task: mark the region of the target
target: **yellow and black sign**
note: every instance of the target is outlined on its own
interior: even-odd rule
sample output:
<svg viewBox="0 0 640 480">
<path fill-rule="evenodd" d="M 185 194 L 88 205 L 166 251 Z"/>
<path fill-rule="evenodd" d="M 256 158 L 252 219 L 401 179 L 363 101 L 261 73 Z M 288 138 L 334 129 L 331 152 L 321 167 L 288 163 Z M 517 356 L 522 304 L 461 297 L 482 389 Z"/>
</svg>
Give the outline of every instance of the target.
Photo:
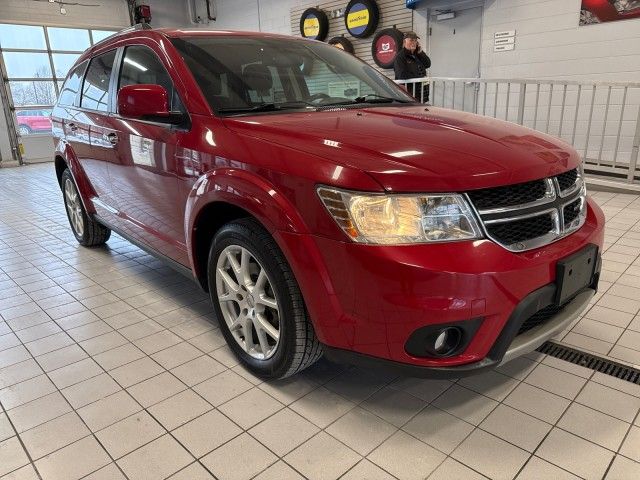
<svg viewBox="0 0 640 480">
<path fill-rule="evenodd" d="M 356 38 L 364 38 L 372 34 L 377 27 L 379 19 L 379 12 L 377 4 L 374 0 L 351 0 L 348 4 L 345 10 L 345 25 L 349 33 Z"/>
<path fill-rule="evenodd" d="M 302 13 L 300 21 L 300 32 L 303 37 L 311 39 L 323 41 L 327 36 L 329 28 L 329 23 L 327 15 L 322 10 L 315 8 L 309 8 Z"/>
</svg>

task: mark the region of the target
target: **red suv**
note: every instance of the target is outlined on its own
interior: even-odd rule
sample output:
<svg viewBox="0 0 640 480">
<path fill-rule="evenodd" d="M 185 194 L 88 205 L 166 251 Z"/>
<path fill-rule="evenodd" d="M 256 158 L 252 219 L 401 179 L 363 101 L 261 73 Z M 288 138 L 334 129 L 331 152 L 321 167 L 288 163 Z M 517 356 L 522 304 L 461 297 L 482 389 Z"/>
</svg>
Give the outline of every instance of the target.
<svg viewBox="0 0 640 480">
<path fill-rule="evenodd" d="M 106 243 L 112 230 L 191 276 L 211 295 L 219 325 L 228 343 L 244 365 L 265 378 L 289 377 L 316 361 L 323 353 L 332 360 L 401 368 L 411 375 L 459 377 L 481 371 L 534 349 L 571 323 L 592 298 L 598 284 L 604 220 L 601 210 L 586 195 L 580 157 L 570 146 L 556 139 L 510 123 L 421 104 L 372 67 L 328 44 L 285 36 L 250 33 L 173 30 L 129 30 L 97 44 L 81 56 L 67 78 L 52 116 L 55 141 L 55 166 L 73 232 L 83 246 Z"/>
<path fill-rule="evenodd" d="M 51 132 L 52 127 L 50 118 L 51 112 L 48 110 L 21 110 L 16 112 L 16 117 L 18 121 L 18 128 L 20 135 L 24 136 L 33 133 Z"/>
</svg>

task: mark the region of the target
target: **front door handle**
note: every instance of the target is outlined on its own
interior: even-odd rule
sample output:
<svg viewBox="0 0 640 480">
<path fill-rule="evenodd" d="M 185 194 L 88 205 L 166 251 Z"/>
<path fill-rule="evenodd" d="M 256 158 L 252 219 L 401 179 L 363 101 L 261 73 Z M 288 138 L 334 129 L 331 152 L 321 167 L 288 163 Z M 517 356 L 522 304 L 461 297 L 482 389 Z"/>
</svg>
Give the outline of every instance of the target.
<svg viewBox="0 0 640 480">
<path fill-rule="evenodd" d="M 118 142 L 118 137 L 116 133 L 110 133 L 106 135 L 107 140 L 113 145 L 116 145 Z"/>
</svg>

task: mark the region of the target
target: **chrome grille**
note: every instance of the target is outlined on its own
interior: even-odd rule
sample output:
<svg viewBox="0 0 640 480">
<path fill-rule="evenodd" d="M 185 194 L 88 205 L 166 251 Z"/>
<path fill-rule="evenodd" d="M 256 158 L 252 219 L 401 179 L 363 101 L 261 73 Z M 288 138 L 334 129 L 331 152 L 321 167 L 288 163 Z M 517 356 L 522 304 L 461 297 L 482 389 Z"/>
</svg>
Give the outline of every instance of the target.
<svg viewBox="0 0 640 480">
<path fill-rule="evenodd" d="M 522 219 L 511 222 L 491 224 L 486 226 L 492 237 L 500 243 L 508 245 L 526 241 L 532 238 L 537 238 L 542 236 L 553 230 L 554 226 L 552 215 L 548 213 L 530 218 Z"/>
<path fill-rule="evenodd" d="M 578 175 L 577 169 L 574 169 L 559 175 L 556 177 L 561 193 L 569 190 L 575 185 Z"/>
<path fill-rule="evenodd" d="M 473 191 L 466 193 L 480 217 L 487 236 L 510 251 L 519 252 L 541 247 L 572 233 L 581 227 L 586 219 L 586 192 L 581 172 L 577 168 L 557 176 L 520 184 Z"/>
<path fill-rule="evenodd" d="M 468 195 L 478 210 L 500 208 L 533 202 L 545 196 L 547 186 L 544 179 L 536 181 L 513 185 L 494 188 L 483 189 L 469 192 Z"/>
</svg>

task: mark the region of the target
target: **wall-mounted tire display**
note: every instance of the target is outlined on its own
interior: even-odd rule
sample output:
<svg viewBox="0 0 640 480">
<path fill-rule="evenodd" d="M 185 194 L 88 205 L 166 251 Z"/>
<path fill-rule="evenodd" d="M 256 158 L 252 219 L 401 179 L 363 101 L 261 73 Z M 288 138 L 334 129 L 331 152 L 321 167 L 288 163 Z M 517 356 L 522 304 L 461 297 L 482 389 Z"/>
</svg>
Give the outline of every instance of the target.
<svg viewBox="0 0 640 480">
<path fill-rule="evenodd" d="M 351 54 L 354 54 L 354 47 L 351 41 L 344 37 L 332 37 L 327 43 L 335 47 L 343 50 Z"/>
<path fill-rule="evenodd" d="M 371 35 L 377 28 L 380 17 L 378 5 L 375 0 L 351 0 L 345 9 L 344 14 L 345 25 L 349 34 L 357 38 L 365 38 Z"/>
<path fill-rule="evenodd" d="M 396 55 L 402 47 L 403 41 L 403 33 L 399 30 L 395 28 L 387 28 L 378 32 L 373 39 L 371 49 L 373 59 L 378 66 L 385 69 L 389 69 L 393 68 Z"/>
<path fill-rule="evenodd" d="M 329 29 L 329 21 L 325 12 L 317 8 L 307 8 L 302 14 L 300 20 L 300 33 L 305 38 L 322 41 L 326 39 Z"/>
</svg>

